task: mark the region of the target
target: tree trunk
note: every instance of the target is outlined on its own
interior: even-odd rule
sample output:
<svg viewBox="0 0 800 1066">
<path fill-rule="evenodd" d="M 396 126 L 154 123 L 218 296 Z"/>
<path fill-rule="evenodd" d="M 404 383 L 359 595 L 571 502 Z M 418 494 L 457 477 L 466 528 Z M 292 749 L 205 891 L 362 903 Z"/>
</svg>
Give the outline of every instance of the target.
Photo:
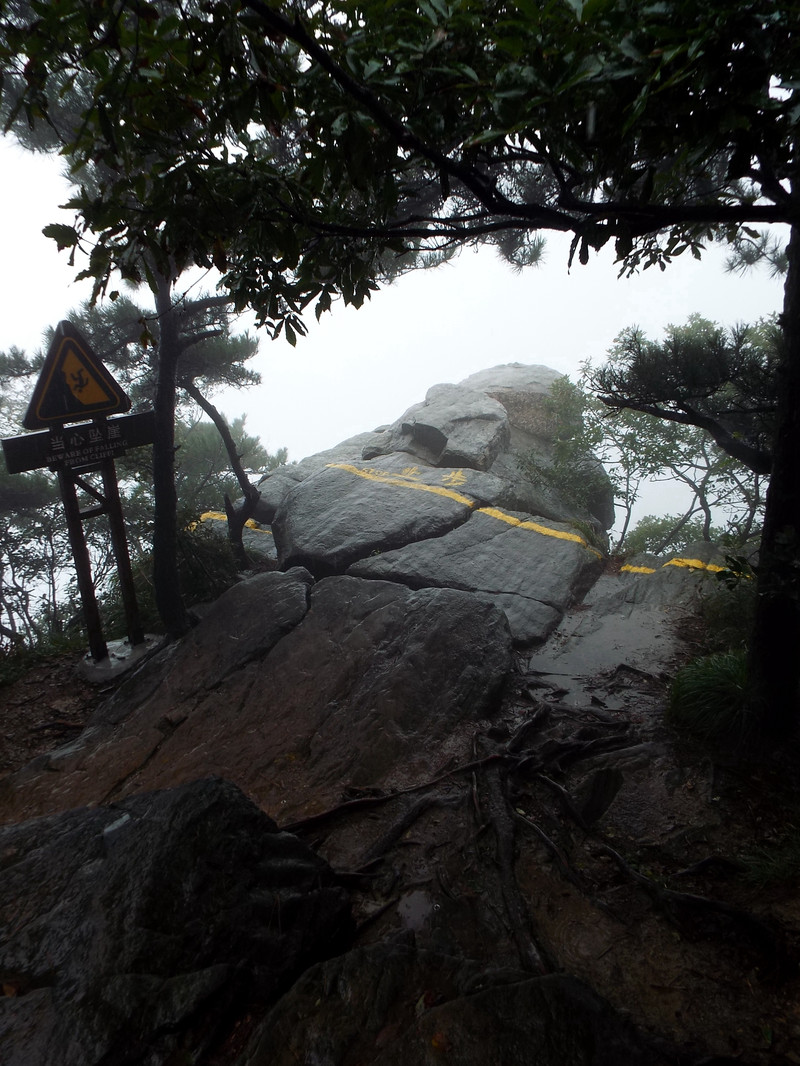
<svg viewBox="0 0 800 1066">
<path fill-rule="evenodd" d="M 172 285 L 168 278 L 159 277 L 156 303 L 159 325 L 158 365 L 154 406 L 155 412 L 155 431 L 153 449 L 154 524 L 153 537 L 153 575 L 156 606 L 169 636 L 180 637 L 188 631 L 190 624 L 180 589 L 177 561 L 177 494 L 175 484 L 175 413 L 178 365 L 180 350 L 177 317 L 172 304 Z"/>
<path fill-rule="evenodd" d="M 689 509 L 684 515 L 662 540 L 652 552 L 656 555 L 662 554 L 697 511 L 693 501 Z"/>
<path fill-rule="evenodd" d="M 749 649 L 749 676 L 754 687 L 753 694 L 763 733 L 767 738 L 783 740 L 790 738 L 796 729 L 800 715 L 800 225 L 794 225 L 791 232 L 782 319 L 783 347 L 778 371 L 779 383 L 778 427 L 773 452 L 773 466 L 767 494 L 758 570 L 755 618 Z"/>
<path fill-rule="evenodd" d="M 261 494 L 259 490 L 251 483 L 243 467 L 236 446 L 227 423 L 221 413 L 200 391 L 192 381 L 185 382 L 181 385 L 187 393 L 213 421 L 223 441 L 231 468 L 243 493 L 243 503 L 237 509 L 226 494 L 224 502 L 228 523 L 228 538 L 239 566 L 248 570 L 251 564 L 243 545 L 243 529 L 246 522 L 251 518 Z"/>
<path fill-rule="evenodd" d="M 704 515 L 703 528 L 703 535 L 702 539 L 707 542 L 711 541 L 712 515 L 710 508 L 707 504 L 700 504 Z"/>
<path fill-rule="evenodd" d="M 244 570 L 252 569 L 252 563 L 244 547 L 243 540 L 243 530 L 247 522 L 253 515 L 260 493 L 256 489 L 256 495 L 245 496 L 242 503 L 236 508 L 228 495 L 224 495 L 224 503 L 228 527 L 228 539 L 238 566 Z"/>
</svg>

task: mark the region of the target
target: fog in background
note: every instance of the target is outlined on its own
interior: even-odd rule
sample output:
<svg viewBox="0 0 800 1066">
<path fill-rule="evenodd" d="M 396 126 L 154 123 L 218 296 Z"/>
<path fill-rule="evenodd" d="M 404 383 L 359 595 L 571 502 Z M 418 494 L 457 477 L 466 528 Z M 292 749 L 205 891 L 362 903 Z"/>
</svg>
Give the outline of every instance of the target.
<svg viewBox="0 0 800 1066">
<path fill-rule="evenodd" d="M 309 310 L 309 333 L 293 350 L 283 338 L 273 342 L 262 332 L 259 356 L 250 364 L 262 374 L 263 384 L 251 390 L 219 392 L 213 399 L 229 418 L 246 412 L 248 428 L 272 451 L 286 445 L 291 460 L 299 460 L 352 436 L 395 420 L 434 384 L 459 381 L 478 370 L 506 362 L 540 363 L 576 378 L 582 360 L 601 361 L 619 331 L 635 323 L 656 340 L 669 323 L 683 323 L 694 311 L 726 325 L 752 321 L 780 309 L 783 285 L 760 270 L 742 278 L 724 271 L 725 247 L 711 247 L 699 262 L 685 254 L 664 272 L 654 267 L 630 279 L 619 277 L 610 251 L 593 257 L 588 265 L 567 267 L 569 239 L 561 235 L 549 236 L 543 265 L 516 273 L 489 249 L 466 250 L 455 261 L 435 269 L 410 273 L 380 291 L 360 310 L 338 305 L 318 324 Z M 70 195 L 58 158 L 34 155 L 17 148 L 10 138 L 0 138 L 0 186 L 5 207 L 3 253 L 0 257 L 0 351 L 15 346 L 31 351 L 41 346 L 41 336 L 90 295 L 91 284 L 73 282 L 81 263 L 72 268 L 40 230 L 51 221 L 71 222 L 71 214 L 58 208 Z M 679 500 L 658 487 L 636 508 L 639 515 L 679 508 Z M 149 293 L 143 288 L 130 296 L 149 306 Z M 252 321 L 243 315 L 241 329 L 252 328 Z"/>
</svg>

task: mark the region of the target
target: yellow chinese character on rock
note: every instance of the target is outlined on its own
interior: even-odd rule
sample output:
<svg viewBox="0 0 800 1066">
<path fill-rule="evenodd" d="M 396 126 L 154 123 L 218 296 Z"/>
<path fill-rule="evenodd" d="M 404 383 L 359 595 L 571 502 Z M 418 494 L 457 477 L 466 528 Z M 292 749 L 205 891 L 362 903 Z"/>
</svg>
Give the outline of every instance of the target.
<svg viewBox="0 0 800 1066">
<path fill-rule="evenodd" d="M 421 476 L 418 466 L 410 466 L 403 469 L 400 476 L 412 479 L 419 479 Z"/>
<path fill-rule="evenodd" d="M 445 485 L 461 485 L 463 484 L 468 480 L 462 470 L 454 470 L 443 476 L 442 480 Z"/>
</svg>

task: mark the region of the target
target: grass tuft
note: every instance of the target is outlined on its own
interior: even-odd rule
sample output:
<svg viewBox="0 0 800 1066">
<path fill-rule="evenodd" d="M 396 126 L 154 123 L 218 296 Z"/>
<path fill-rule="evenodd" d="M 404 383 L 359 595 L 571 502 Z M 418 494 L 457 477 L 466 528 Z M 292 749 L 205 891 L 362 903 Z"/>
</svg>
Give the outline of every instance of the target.
<svg viewBox="0 0 800 1066">
<path fill-rule="evenodd" d="M 34 645 L 20 644 L 8 646 L 0 646 L 0 688 L 11 684 L 28 673 L 32 669 L 44 663 L 63 656 L 74 655 L 85 650 L 85 638 L 79 630 L 71 633 L 44 638 Z"/>
<path fill-rule="evenodd" d="M 761 888 L 788 883 L 795 884 L 800 877 L 800 829 L 793 825 L 788 825 L 777 841 L 766 845 L 761 845 L 740 856 L 740 861 L 743 867 L 743 878 L 747 883 Z"/>
<path fill-rule="evenodd" d="M 673 727 L 712 742 L 743 744 L 752 735 L 754 722 L 750 707 L 745 650 L 736 649 L 706 656 L 689 663 L 678 672 L 673 683 L 668 711 L 668 720 Z"/>
</svg>

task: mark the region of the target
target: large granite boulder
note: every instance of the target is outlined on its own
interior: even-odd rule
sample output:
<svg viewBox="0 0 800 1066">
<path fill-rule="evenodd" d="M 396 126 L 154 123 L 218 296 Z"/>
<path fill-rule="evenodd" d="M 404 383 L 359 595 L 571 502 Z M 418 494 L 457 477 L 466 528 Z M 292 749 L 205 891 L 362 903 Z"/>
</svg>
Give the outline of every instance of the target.
<svg viewBox="0 0 800 1066">
<path fill-rule="evenodd" d="M 40 758 L 24 770 L 0 782 L 0 821 L 19 820 L 51 810 L 119 800 L 134 793 L 192 781 L 215 773 L 235 783 L 275 817 L 284 821 L 334 804 L 348 788 L 385 786 L 397 777 L 433 773 L 447 750 L 461 750 L 477 721 L 494 714 L 512 662 L 512 644 L 506 617 L 498 607 L 453 588 L 412 590 L 400 584 L 341 575 L 314 583 L 308 571 L 263 574 L 230 589 L 180 644 L 168 646 L 115 693 L 76 742 Z"/>
<path fill-rule="evenodd" d="M 351 565 L 348 572 L 364 578 L 396 580 L 413 588 L 444 585 L 472 591 L 479 600 L 495 604 L 505 611 L 517 645 L 540 644 L 558 624 L 570 602 L 581 597 L 600 571 L 600 557 L 574 529 L 563 524 L 534 522 L 528 515 L 491 508 L 479 508 L 464 522 L 443 535 L 411 543 L 402 548 L 382 552 Z"/>
<path fill-rule="evenodd" d="M 267 525 L 271 523 L 277 510 L 284 498 L 295 486 L 331 463 L 342 462 L 350 462 L 361 458 L 363 450 L 374 440 L 376 434 L 367 432 L 348 439 L 336 446 L 296 462 L 285 464 L 261 479 L 258 486 L 261 495 L 257 503 L 254 514 L 256 520 Z"/>
<path fill-rule="evenodd" d="M 491 503 L 559 521 L 582 520 L 602 530 L 610 528 L 614 521 L 613 496 L 610 484 L 599 490 L 587 513 L 580 514 L 541 478 L 532 478 L 520 468 L 520 460 L 531 451 L 545 468 L 551 460 L 552 444 L 557 428 L 545 402 L 552 384 L 563 376 L 547 366 L 510 363 L 476 373 L 458 384 L 433 385 L 422 402 L 412 406 L 388 427 L 354 437 L 327 451 L 277 469 L 260 481 L 261 496 L 254 518 L 269 525 L 291 490 L 330 463 L 369 463 L 387 456 L 399 459 L 394 468 L 439 468 L 449 473 L 453 470 L 491 471 L 496 477 Z"/>
<path fill-rule="evenodd" d="M 390 459 L 373 463 L 331 463 L 303 481 L 287 494 L 274 519 L 272 527 L 281 566 L 306 566 L 318 576 L 344 572 L 351 563 L 379 552 L 438 537 L 466 521 L 475 505 L 474 498 L 450 486 L 446 478 L 448 471 L 431 471 L 407 464 L 398 470 L 396 461 Z"/>
<path fill-rule="evenodd" d="M 474 373 L 461 383 L 462 387 L 483 391 L 489 396 L 502 403 L 507 411 L 512 428 L 523 430 L 534 436 L 552 438 L 553 428 L 543 402 L 553 384 L 563 376 L 547 366 L 523 364 L 516 362 L 488 368 Z"/>
<path fill-rule="evenodd" d="M 671 857 L 678 825 L 699 832 L 701 854 L 680 848 L 680 870 L 703 858 L 716 815 L 707 759 L 687 777 L 663 734 L 663 676 L 683 655 L 674 622 L 720 565 L 707 545 L 667 560 L 642 556 L 617 573 L 605 568 L 597 530 L 606 524 L 603 501 L 583 516 L 521 472 L 519 457 L 533 447 L 545 462 L 552 433 L 545 399 L 556 372 L 511 364 L 435 390 L 393 425 L 276 472 L 262 484 L 261 538 L 274 536 L 279 569 L 243 580 L 207 609 L 189 635 L 154 652 L 100 705 L 83 734 L 0 781 L 0 1029 L 0 1061 L 16 1066 L 198 1062 L 198 1066 L 260 1066 L 264 1063 L 539 1063 L 550 1066 L 724 1062 L 725 1034 L 735 1028 L 743 997 L 759 996 L 764 1019 L 774 1007 L 747 974 L 756 973 L 751 956 L 695 952 L 645 901 L 644 877 L 611 848 L 640 839 Z M 646 1032 L 673 1034 L 677 1017 L 692 1039 L 676 1052 Z M 714 980 L 721 967 L 743 974 L 738 1000 Z M 653 982 L 649 943 L 658 942 L 659 984 Z"/>
<path fill-rule="evenodd" d="M 353 1062 L 367 1062 L 382 1066 L 420 1066 L 439 1061 L 451 1061 L 461 1066 L 483 1066 L 487 1063 L 548 1066 L 665 1066 L 672 1061 L 667 1048 L 647 1039 L 581 982 L 564 974 L 533 977 L 523 971 L 488 965 L 417 948 L 413 937 L 406 936 L 352 952 L 310 969 L 270 1013 L 254 1037 L 239 1066 L 289 1066 L 300 1061 L 340 1066 Z"/>
<path fill-rule="evenodd" d="M 592 504 L 594 513 L 584 512 L 560 497 L 546 478 L 532 475 L 523 458 L 534 453 L 539 468 L 549 465 L 556 429 L 546 403 L 550 387 L 562 376 L 546 367 L 510 364 L 477 374 L 458 385 L 438 385 L 387 429 L 356 437 L 321 455 L 279 469 L 261 482 L 262 497 L 255 517 L 271 526 L 279 567 L 306 567 L 316 578 L 344 573 L 402 583 L 412 588 L 449 587 L 469 592 L 504 609 L 517 645 L 540 644 L 560 621 L 567 606 L 580 598 L 600 570 L 604 530 L 613 520 L 613 503 L 609 483 Z M 585 463 L 598 465 L 590 455 Z"/>
<path fill-rule="evenodd" d="M 207 780 L 93 809 L 81 809 L 0 829 L 0 1061 L 6 1066 L 34 1066 L 195 1062 L 226 1035 L 231 1018 L 244 1004 L 273 1002 L 309 964 L 346 948 L 352 934 L 349 900 L 326 863 L 295 837 L 282 831 L 235 787 L 219 780 Z"/>
<path fill-rule="evenodd" d="M 405 452 L 433 466 L 464 467 L 486 471 L 510 441 L 510 425 L 505 407 L 485 392 L 471 389 L 463 385 L 436 385 L 428 391 L 425 401 L 410 408 L 400 420 L 383 433 L 381 442 L 365 446 L 362 454 L 364 459 L 371 459 L 378 455 Z"/>
</svg>

